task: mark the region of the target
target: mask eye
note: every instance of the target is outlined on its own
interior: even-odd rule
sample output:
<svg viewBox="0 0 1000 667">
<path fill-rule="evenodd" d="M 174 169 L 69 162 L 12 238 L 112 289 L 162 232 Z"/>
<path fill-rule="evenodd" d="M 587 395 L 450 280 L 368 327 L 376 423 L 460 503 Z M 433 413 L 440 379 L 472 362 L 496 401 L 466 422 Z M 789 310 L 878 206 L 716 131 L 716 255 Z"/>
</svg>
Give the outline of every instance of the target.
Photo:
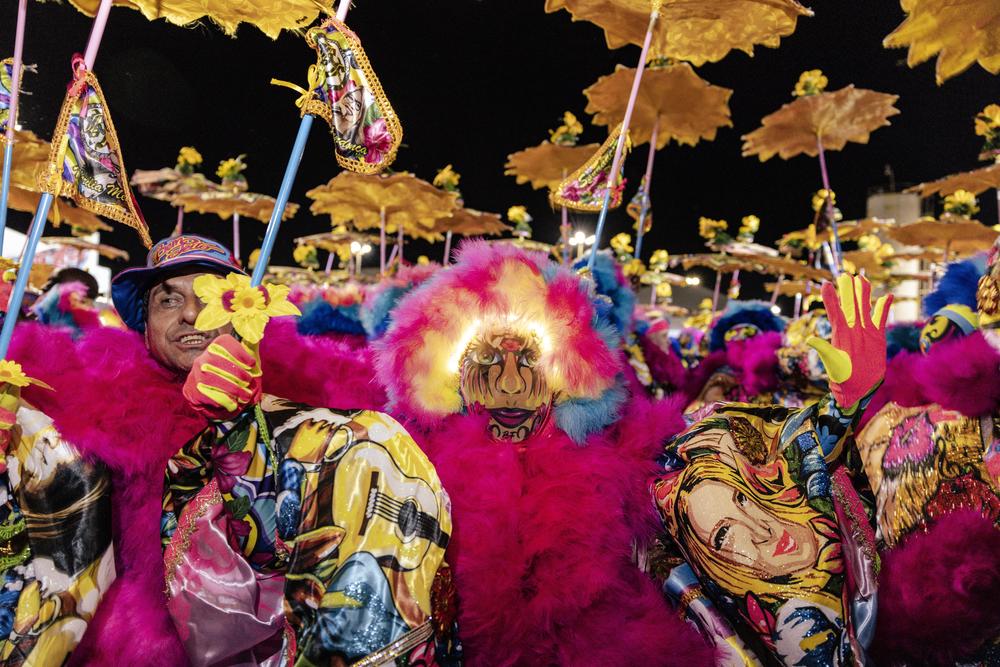
<svg viewBox="0 0 1000 667">
<path fill-rule="evenodd" d="M 533 351 L 526 351 L 520 354 L 519 365 L 529 368 L 534 368 L 538 362 L 538 355 Z"/>
<path fill-rule="evenodd" d="M 730 531 L 730 525 L 725 525 L 720 527 L 712 537 L 712 545 L 716 551 L 721 551 L 726 541 L 726 539 Z"/>
<path fill-rule="evenodd" d="M 486 348 L 473 350 L 471 357 L 474 362 L 481 365 L 493 365 L 500 362 L 500 355 L 494 350 Z"/>
</svg>

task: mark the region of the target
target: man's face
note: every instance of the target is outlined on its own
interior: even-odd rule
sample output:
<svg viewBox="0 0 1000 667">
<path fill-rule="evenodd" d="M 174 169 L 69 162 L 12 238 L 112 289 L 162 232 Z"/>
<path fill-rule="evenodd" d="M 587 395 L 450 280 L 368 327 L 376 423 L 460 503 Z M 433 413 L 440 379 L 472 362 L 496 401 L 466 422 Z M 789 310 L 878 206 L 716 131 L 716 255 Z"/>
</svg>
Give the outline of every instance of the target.
<svg viewBox="0 0 1000 667">
<path fill-rule="evenodd" d="M 218 335 L 233 332 L 230 326 L 207 332 L 196 330 L 194 324 L 204 305 L 193 289 L 193 282 L 201 273 L 195 272 L 168 278 L 150 288 L 145 338 L 152 356 L 164 367 L 181 372 L 190 371 L 194 361 Z"/>
</svg>

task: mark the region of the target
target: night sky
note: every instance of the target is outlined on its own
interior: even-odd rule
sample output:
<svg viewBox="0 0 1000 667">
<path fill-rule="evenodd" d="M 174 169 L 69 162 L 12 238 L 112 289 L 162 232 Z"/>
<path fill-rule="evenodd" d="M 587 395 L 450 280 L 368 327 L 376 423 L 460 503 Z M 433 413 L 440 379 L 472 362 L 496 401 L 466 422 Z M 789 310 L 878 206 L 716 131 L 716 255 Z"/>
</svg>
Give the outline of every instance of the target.
<svg viewBox="0 0 1000 667">
<path fill-rule="evenodd" d="M 811 220 L 810 196 L 821 185 L 817 160 L 803 156 L 764 163 L 740 157 L 741 135 L 758 127 L 761 118 L 789 100 L 800 71 L 820 67 L 830 80 L 829 91 L 850 84 L 901 95 L 892 126 L 875 131 L 868 146 L 849 144 L 844 151 L 827 155 L 832 181 L 846 218 L 863 217 L 868 193 L 890 187 L 890 169 L 897 188 L 976 166 L 980 140 L 972 131 L 972 117 L 987 104 L 998 100 L 996 80 L 977 66 L 938 87 L 932 62 L 911 70 L 905 64 L 906 51 L 883 49 L 881 40 L 904 19 L 897 1 L 814 0 L 815 17 L 799 19 L 797 31 L 776 49 L 758 48 L 753 59 L 739 52 L 697 70 L 709 82 L 735 89 L 731 102 L 734 128 L 721 129 L 716 140 L 693 148 L 670 145 L 656 156 L 652 194 L 655 223 L 645 254 L 660 246 L 676 253 L 702 250 L 696 224 L 700 215 L 737 221 L 751 212 L 763 219 L 758 240 L 767 243 Z M 585 122 L 583 89 L 619 64 L 636 65 L 638 47 L 608 51 L 601 31 L 590 23 L 572 22 L 568 13 L 545 14 L 542 0 L 357 0 L 346 21 L 358 34 L 404 128 L 404 145 L 393 167 L 429 179 L 448 162 L 462 175 L 461 187 L 467 206 L 502 213 L 512 204 L 525 204 L 534 217 L 535 239 L 556 240 L 559 218 L 549 208 L 545 194 L 502 174 L 507 154 L 543 141 L 568 108 Z M 134 10 L 114 8 L 95 68 L 109 103 L 129 171 L 173 166 L 179 147 L 192 144 L 204 155 L 209 176 L 219 160 L 246 152 L 250 189 L 275 195 L 298 123 L 293 91 L 268 85 L 272 76 L 302 84 L 315 54 L 298 35 L 285 33 L 275 43 L 248 25 L 233 40 L 208 24 L 183 29 L 160 21 L 150 23 Z M 26 74 L 20 122 L 43 137 L 50 137 L 70 73 L 70 56 L 84 49 L 91 21 L 68 5 L 29 3 L 25 62 L 38 64 L 38 74 Z M 291 199 L 303 205 L 297 217 L 283 225 L 273 263 L 290 264 L 293 237 L 328 230 L 328 218 L 311 217 L 304 191 L 330 179 L 338 171 L 328 130 L 322 122 L 315 124 Z M 139 197 L 154 239 L 170 233 L 176 216 L 168 204 Z M 229 242 L 232 227 L 216 217 L 190 214 L 185 228 Z M 0 6 L 0 51 L 12 53 L 16 2 L 8 0 Z M 142 258 L 144 251 L 132 230 L 120 226 L 104 239 Z M 627 160 L 628 198 L 645 168 L 647 146 L 640 146 Z M 247 220 L 242 227 L 244 257 L 263 235 L 264 225 Z M 632 230 L 623 210 L 609 217 L 609 232 Z M 586 124 L 582 142 L 602 142 L 607 129 Z M 997 214 L 993 197 L 986 195 L 980 219 L 993 223 Z M 9 224 L 23 232 L 30 216 L 12 211 Z M 592 230 L 595 216 L 578 215 L 573 224 Z M 438 260 L 442 250 L 417 245 L 408 255 L 426 252 Z"/>
</svg>

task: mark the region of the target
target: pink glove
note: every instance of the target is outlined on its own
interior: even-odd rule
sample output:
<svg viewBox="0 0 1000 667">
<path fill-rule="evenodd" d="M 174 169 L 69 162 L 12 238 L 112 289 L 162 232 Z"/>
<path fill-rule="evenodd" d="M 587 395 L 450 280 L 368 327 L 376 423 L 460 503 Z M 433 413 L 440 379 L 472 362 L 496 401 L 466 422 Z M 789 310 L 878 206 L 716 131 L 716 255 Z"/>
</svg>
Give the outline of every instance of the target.
<svg viewBox="0 0 1000 667">
<path fill-rule="evenodd" d="M 215 339 L 195 361 L 184 384 L 183 395 L 197 412 L 212 420 L 225 420 L 236 416 L 248 406 L 259 402 L 261 394 L 261 372 L 256 350 L 248 347 L 228 334 L 224 334 Z"/>
<path fill-rule="evenodd" d="M 886 344 L 885 329 L 893 296 L 889 295 L 880 297 L 873 308 L 871 302 L 871 285 L 864 277 L 852 276 L 846 273 L 838 276 L 836 290 L 830 282 L 823 283 L 822 296 L 832 330 L 831 342 L 812 336 L 806 342 L 817 351 L 826 369 L 832 394 L 840 408 L 850 408 L 883 380 L 886 367 Z"/>
</svg>

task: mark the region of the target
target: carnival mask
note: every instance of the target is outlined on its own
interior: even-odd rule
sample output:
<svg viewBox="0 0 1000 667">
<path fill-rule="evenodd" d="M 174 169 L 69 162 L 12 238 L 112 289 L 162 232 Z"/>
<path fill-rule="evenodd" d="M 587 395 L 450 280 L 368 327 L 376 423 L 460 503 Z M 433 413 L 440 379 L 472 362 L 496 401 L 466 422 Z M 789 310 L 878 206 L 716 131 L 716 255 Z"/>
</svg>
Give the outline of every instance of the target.
<svg viewBox="0 0 1000 667">
<path fill-rule="evenodd" d="M 550 413 L 553 397 L 542 371 L 537 367 L 540 355 L 540 342 L 535 334 L 518 332 L 508 329 L 492 329 L 475 334 L 462 359 L 460 389 L 465 406 L 472 413 L 489 413 L 489 430 L 494 438 L 519 442 L 524 440 L 544 426 Z"/>
</svg>

